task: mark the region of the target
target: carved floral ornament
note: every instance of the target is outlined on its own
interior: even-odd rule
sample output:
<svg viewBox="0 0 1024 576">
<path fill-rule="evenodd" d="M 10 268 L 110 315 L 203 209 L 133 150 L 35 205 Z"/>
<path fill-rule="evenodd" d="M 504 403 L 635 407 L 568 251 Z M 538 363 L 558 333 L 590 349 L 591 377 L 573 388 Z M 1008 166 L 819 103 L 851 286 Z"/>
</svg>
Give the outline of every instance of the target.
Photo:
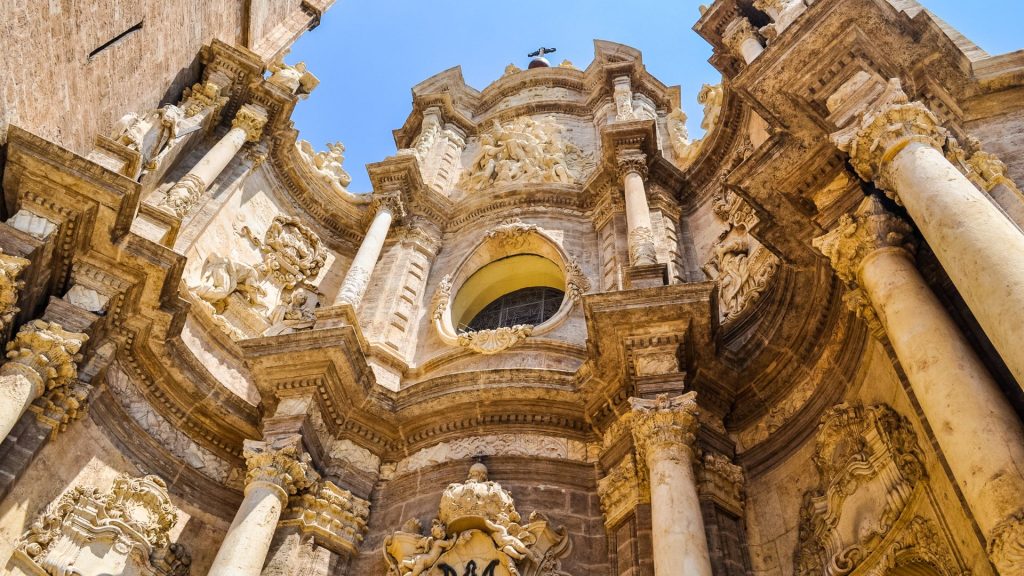
<svg viewBox="0 0 1024 576">
<path fill-rule="evenodd" d="M 911 516 L 919 490 L 926 477 L 922 455 L 913 429 L 907 420 L 885 404 L 866 407 L 842 404 L 827 411 L 819 425 L 814 460 L 820 476 L 818 488 L 806 494 L 799 532 L 799 545 L 795 559 L 796 575 L 801 576 L 836 576 L 848 574 L 868 560 L 878 561 L 877 551 L 886 550 L 904 553 L 923 539 L 928 547 L 918 552 L 934 557 L 943 556 L 943 547 L 921 522 Z M 950 568 L 942 571 L 950 576 L 961 573 L 956 569 Z M 946 561 L 939 561 L 937 568 L 943 568 Z"/>
<path fill-rule="evenodd" d="M 574 306 L 590 288 L 590 284 L 576 259 L 569 257 L 557 242 L 536 225 L 524 223 L 516 217 L 503 221 L 485 233 L 483 239 L 457 269 L 455 273 L 443 276 L 434 295 L 432 317 L 439 336 L 447 344 L 468 349 L 481 354 L 495 354 L 508 349 L 530 337 L 544 334 L 553 330 L 566 319 Z M 452 302 L 465 281 L 488 264 L 502 258 L 520 254 L 539 255 L 552 261 L 560 268 L 565 280 L 564 297 L 560 306 L 553 316 L 538 326 L 526 325 L 507 326 L 489 330 L 456 331 L 452 314 Z M 490 250 L 491 255 L 487 262 L 475 262 L 473 257 L 485 250 Z"/>
<path fill-rule="evenodd" d="M 35 397 L 40 396 L 48 391 L 67 388 L 77 377 L 77 363 L 81 358 L 79 351 L 88 339 L 87 334 L 65 331 L 58 323 L 41 320 L 33 320 L 21 328 L 13 340 L 7 344 L 7 361 L 0 368 L 0 375 L 20 375 L 28 379 L 35 388 Z"/>
<path fill-rule="evenodd" d="M 489 480 L 486 466 L 478 463 L 471 466 L 467 481 L 449 485 L 442 494 L 438 517 L 433 520 L 428 535 L 422 535 L 420 523 L 414 518 L 384 541 L 384 555 L 389 567 L 388 576 L 465 576 L 569 576 L 560 569 L 560 559 L 569 553 L 571 545 L 564 528 L 553 528 L 545 517 L 537 511 L 530 515 L 528 523 L 522 524 L 512 496 L 496 482 Z"/>
<path fill-rule="evenodd" d="M 170 531 L 177 521 L 177 513 L 169 498 L 164 481 L 155 475 L 136 478 L 121 475 L 107 491 L 81 486 L 72 489 L 49 506 L 20 539 L 14 562 L 28 568 L 34 565 L 50 574 L 139 574 L 169 576 L 183 576 L 189 573 L 190 557 L 183 547 L 169 542 Z"/>
</svg>

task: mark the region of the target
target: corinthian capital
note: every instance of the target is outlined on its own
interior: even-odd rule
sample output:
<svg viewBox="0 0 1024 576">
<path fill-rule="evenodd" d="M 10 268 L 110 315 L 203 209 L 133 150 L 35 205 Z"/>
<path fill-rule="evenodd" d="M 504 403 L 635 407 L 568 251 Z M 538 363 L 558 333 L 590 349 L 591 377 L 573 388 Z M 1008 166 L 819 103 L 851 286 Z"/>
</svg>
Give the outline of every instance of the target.
<svg viewBox="0 0 1024 576">
<path fill-rule="evenodd" d="M 647 455 L 663 450 L 684 447 L 692 449 L 699 426 L 699 411 L 696 399 L 696 392 L 691 392 L 670 399 L 666 393 L 653 400 L 631 398 L 632 413 L 629 423 L 635 445 L 641 456 L 641 460 L 646 462 Z"/>
<path fill-rule="evenodd" d="M 1020 569 L 1024 562 L 1024 512 L 1011 517 L 1001 523 L 994 528 L 988 542 L 988 552 L 992 561 L 999 570 L 1000 574 L 1011 574 Z"/>
<path fill-rule="evenodd" d="M 301 450 L 301 436 L 295 435 L 272 442 L 245 440 L 243 447 L 243 455 L 247 463 L 246 490 L 257 484 L 271 485 L 279 489 L 279 495 L 284 503 L 288 496 L 306 488 L 317 481 L 319 477 L 309 464 L 310 456 Z"/>
<path fill-rule="evenodd" d="M 79 351 L 88 338 L 86 334 L 66 331 L 58 323 L 34 320 L 21 328 L 12 342 L 7 345 L 7 362 L 0 366 L 0 376 L 13 375 L 23 375 L 35 385 L 35 397 L 42 395 L 45 391 L 67 386 L 77 378 L 77 362 L 81 359 Z"/>
<path fill-rule="evenodd" d="M 761 43 L 756 30 L 750 21 L 744 17 L 738 17 L 727 25 L 722 37 L 723 43 L 736 54 L 743 55 L 742 47 L 745 42 L 752 40 Z"/>
<path fill-rule="evenodd" d="M 17 278 L 29 264 L 29 260 L 14 256 L 3 254 L 0 249 L 0 328 L 7 325 L 18 311 L 17 304 L 19 291 L 23 285 Z"/>
<path fill-rule="evenodd" d="M 246 140 L 250 142 L 256 142 L 261 138 L 263 129 L 268 119 L 266 112 L 261 108 L 247 104 L 240 107 L 232 122 L 232 127 L 244 130 L 246 134 Z"/>
<path fill-rule="evenodd" d="M 867 197 L 854 213 L 842 215 L 835 229 L 828 233 L 813 240 L 812 245 L 829 259 L 838 276 L 851 288 L 857 285 L 857 273 L 865 257 L 878 250 L 889 248 L 901 248 L 913 254 L 914 244 L 911 225 L 886 210 L 877 197 Z"/>
<path fill-rule="evenodd" d="M 374 195 L 371 206 L 371 213 L 374 214 L 382 210 L 388 210 L 396 220 L 403 218 L 406 214 L 404 204 L 399 193 L 389 193 L 387 194 L 380 194 Z"/>
<path fill-rule="evenodd" d="M 634 173 L 639 175 L 646 181 L 648 173 L 647 155 L 641 152 L 629 152 L 620 154 L 616 158 L 616 167 L 620 178 L 624 178 L 627 174 Z"/>
<path fill-rule="evenodd" d="M 891 79 L 884 94 L 861 115 L 860 122 L 833 134 L 831 138 L 838 148 L 848 153 L 852 165 L 862 179 L 875 182 L 879 188 L 894 193 L 888 177 L 889 162 L 904 148 L 911 143 L 918 141 L 941 151 L 948 134 L 935 116 L 921 102 L 909 102 L 907 95 L 903 92 L 898 79 Z"/>
</svg>

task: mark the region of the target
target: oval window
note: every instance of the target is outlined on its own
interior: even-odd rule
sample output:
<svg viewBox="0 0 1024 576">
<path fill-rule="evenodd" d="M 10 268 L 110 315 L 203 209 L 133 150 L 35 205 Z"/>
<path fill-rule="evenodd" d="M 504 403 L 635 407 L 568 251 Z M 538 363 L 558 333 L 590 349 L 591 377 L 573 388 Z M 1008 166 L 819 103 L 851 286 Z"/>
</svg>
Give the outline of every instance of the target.
<svg viewBox="0 0 1024 576">
<path fill-rule="evenodd" d="M 452 317 L 458 332 L 485 330 L 522 325 L 539 325 L 551 318 L 559 309 L 564 299 L 565 277 L 560 267 L 548 258 L 534 254 L 519 254 L 494 261 L 474 273 L 461 287 L 452 304 Z"/>
</svg>

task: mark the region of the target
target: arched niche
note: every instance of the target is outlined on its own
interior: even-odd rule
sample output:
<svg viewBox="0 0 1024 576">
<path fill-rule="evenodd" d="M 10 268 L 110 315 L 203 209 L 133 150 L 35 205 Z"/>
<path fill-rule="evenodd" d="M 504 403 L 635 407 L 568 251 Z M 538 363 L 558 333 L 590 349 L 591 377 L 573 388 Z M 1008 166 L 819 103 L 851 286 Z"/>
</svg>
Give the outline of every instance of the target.
<svg viewBox="0 0 1024 576">
<path fill-rule="evenodd" d="M 493 354 L 507 349 L 531 336 L 538 336 L 552 331 L 564 321 L 589 285 L 577 264 L 558 243 L 537 226 L 510 219 L 489 230 L 455 271 L 443 279 L 435 297 L 434 324 L 441 339 L 449 345 L 463 347 L 484 354 Z M 522 324 L 483 330 L 471 330 L 466 327 L 478 313 L 494 301 L 516 291 L 536 287 L 556 288 L 563 291 L 564 295 L 557 311 L 536 325 Z"/>
</svg>

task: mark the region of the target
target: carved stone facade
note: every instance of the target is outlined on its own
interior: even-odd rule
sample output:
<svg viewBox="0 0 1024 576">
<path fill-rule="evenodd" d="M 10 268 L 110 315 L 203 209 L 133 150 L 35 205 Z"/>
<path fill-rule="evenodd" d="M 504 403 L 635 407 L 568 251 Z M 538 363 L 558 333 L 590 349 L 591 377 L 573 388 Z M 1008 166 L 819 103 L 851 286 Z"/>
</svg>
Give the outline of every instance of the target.
<svg viewBox="0 0 1024 576">
<path fill-rule="evenodd" d="M 22 66 L 0 81 L 0 146 L 4 201 L 0 206 L 0 476 L 0 572 L 29 575 L 391 576 L 670 576 L 994 576 L 1024 572 L 1024 405 L 1021 401 L 1024 272 L 1024 83 L 1019 56 L 985 54 L 913 0 L 716 0 L 687 23 L 712 46 L 710 62 L 723 76 L 691 102 L 649 72 L 639 49 L 599 40 L 588 64 L 496 63 L 490 85 L 471 87 L 454 67 L 414 85 L 408 117 L 392 132 L 397 152 L 365 166 L 373 190 L 355 194 L 345 153 L 367 145 L 358 134 L 338 134 L 320 151 L 293 115 L 316 87 L 340 82 L 287 55 L 292 41 L 319 22 L 331 0 L 191 6 L 173 1 L 133 7 L 146 23 L 99 53 L 84 71 L 34 54 L 80 54 L 42 22 L 101 38 L 92 16 L 31 6 L 0 22 L 0 42 Z M 149 47 L 126 59 L 109 56 L 145 36 Z M 21 41 L 38 37 L 53 50 L 22 50 Z M 701 131 L 687 131 L 687 121 L 702 113 Z"/>
</svg>

